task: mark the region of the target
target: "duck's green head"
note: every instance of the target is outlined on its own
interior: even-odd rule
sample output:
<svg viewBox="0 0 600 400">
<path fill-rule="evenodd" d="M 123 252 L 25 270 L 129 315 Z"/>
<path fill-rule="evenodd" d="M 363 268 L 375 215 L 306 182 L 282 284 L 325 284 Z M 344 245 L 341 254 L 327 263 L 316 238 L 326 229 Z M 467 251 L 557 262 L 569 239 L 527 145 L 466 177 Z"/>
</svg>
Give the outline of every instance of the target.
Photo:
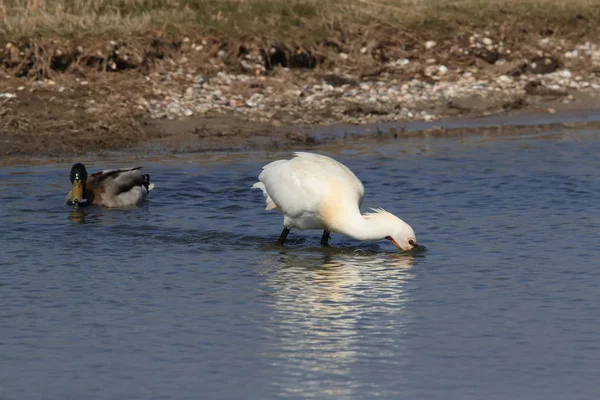
<svg viewBox="0 0 600 400">
<path fill-rule="evenodd" d="M 81 205 L 85 202 L 85 187 L 88 176 L 87 171 L 85 167 L 82 163 L 75 163 L 71 169 L 70 175 L 70 179 L 72 184 L 72 188 L 69 200 L 69 204 L 76 205 L 76 206 Z"/>
</svg>

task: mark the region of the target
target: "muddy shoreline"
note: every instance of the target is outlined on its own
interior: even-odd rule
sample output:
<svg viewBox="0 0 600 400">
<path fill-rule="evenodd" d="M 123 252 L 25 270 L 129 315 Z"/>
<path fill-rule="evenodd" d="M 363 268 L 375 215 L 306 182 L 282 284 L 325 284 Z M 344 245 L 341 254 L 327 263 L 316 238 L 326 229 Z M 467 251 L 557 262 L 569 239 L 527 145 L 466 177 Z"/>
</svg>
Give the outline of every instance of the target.
<svg viewBox="0 0 600 400">
<path fill-rule="evenodd" d="M 355 144 L 368 145 L 368 143 L 390 140 L 402 140 L 416 137 L 439 138 L 468 136 L 492 139 L 503 136 L 548 134 L 559 132 L 575 132 L 585 130 L 600 131 L 600 107 L 589 108 L 589 103 L 578 107 L 576 102 L 553 113 L 541 112 L 537 109 L 527 109 L 514 112 L 483 116 L 478 115 L 429 121 L 392 122 L 372 123 L 359 125 L 339 124 L 334 125 L 297 127 L 293 130 L 273 127 L 268 125 L 249 124 L 232 116 L 192 118 L 176 121 L 163 120 L 141 122 L 150 134 L 142 140 L 123 147 L 115 146 L 113 141 L 106 147 L 84 152 L 66 151 L 62 148 L 57 150 L 43 144 L 27 142 L 31 145 L 20 148 L 18 152 L 0 157 L 0 166 L 40 164 L 60 162 L 71 162 L 88 159 L 136 159 L 142 162 L 147 159 L 163 159 L 196 153 L 232 153 L 254 151 L 293 151 L 304 150 L 325 151 Z M 233 128 L 237 129 L 231 134 L 224 134 Z"/>
<path fill-rule="evenodd" d="M 437 120 L 423 121 L 383 121 L 360 124 L 336 124 L 318 125 L 304 124 L 280 126 L 249 121 L 236 115 L 223 115 L 190 117 L 176 120 L 140 118 L 114 134 L 105 130 L 93 131 L 86 135 L 78 131 L 68 130 L 61 134 L 0 135 L 1 149 L 0 166 L 34 163 L 58 162 L 68 160 L 98 158 L 112 154 L 116 151 L 124 157 L 150 158 L 196 152 L 281 151 L 288 150 L 314 149 L 351 143 L 393 139 L 399 140 L 415 136 L 442 137 L 472 135 L 485 135 L 490 136 L 524 134 L 553 130 L 600 129 L 600 98 L 587 94 L 576 94 L 568 104 L 557 101 L 529 102 L 529 106 L 516 110 L 482 114 L 475 112 Z M 35 101 L 31 107 L 44 107 Z M 57 119 L 45 117 L 52 121 Z"/>
<path fill-rule="evenodd" d="M 25 163 L 33 158 L 55 160 L 91 157 L 114 151 L 140 156 L 193 152 L 228 150 L 232 151 L 313 148 L 332 140 L 331 131 L 344 132 L 345 139 L 360 131 L 362 136 L 403 138 L 410 124 L 426 123 L 422 129 L 409 129 L 411 134 L 476 134 L 482 130 L 506 131 L 503 120 L 525 115 L 524 125 L 537 129 L 548 124 L 595 124 L 594 116 L 600 115 L 600 46 L 587 40 L 570 41 L 533 35 L 522 42 L 482 32 L 439 43 L 429 40 L 403 47 L 394 42 L 383 48 L 381 42 L 370 42 L 351 51 L 345 47 L 320 54 L 320 58 L 293 57 L 289 46 L 274 65 L 280 45 L 273 45 L 266 53 L 258 47 L 243 43 L 236 50 L 199 38 L 170 41 L 125 42 L 106 41 L 104 47 L 67 41 L 36 42 L 34 48 L 28 41 L 4 43 L 0 56 L 0 165 Z M 451 128 L 443 121 L 495 116 L 494 126 Z M 31 53 L 32 49 L 41 54 L 53 54 L 46 66 Z M 557 116 L 570 114 L 564 121 Z"/>
</svg>

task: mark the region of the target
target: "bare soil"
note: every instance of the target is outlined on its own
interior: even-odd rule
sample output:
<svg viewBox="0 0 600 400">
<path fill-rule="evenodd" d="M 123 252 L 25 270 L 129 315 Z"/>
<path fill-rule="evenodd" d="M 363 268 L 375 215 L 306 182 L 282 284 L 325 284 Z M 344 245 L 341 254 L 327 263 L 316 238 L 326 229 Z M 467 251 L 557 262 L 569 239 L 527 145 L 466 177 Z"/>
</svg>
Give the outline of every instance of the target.
<svg viewBox="0 0 600 400">
<path fill-rule="evenodd" d="M 528 32 L 520 21 L 520 30 L 511 31 L 500 25 L 485 33 L 496 42 L 512 43 L 514 59 L 501 68 L 495 65 L 499 55 L 485 49 L 468 55 L 456 52 L 457 47 L 466 43 L 473 27 L 464 30 L 457 26 L 455 34 L 444 38 L 435 48 L 424 50 L 425 32 L 410 34 L 383 26 L 368 32 L 345 32 L 342 26 L 330 41 L 310 42 L 292 41 L 278 42 L 261 37 L 236 39 L 205 36 L 191 39 L 170 39 L 160 36 L 131 37 L 115 42 L 105 37 L 86 37 L 77 39 L 24 38 L 0 43 L 0 164 L 23 162 L 32 157 L 60 158 L 87 155 L 116 150 L 152 153 L 228 149 L 280 148 L 317 145 L 320 139 L 310 132 L 315 123 L 296 123 L 306 111 L 300 107 L 272 122 L 258 122 L 240 113 L 214 112 L 179 120 L 149 119 L 148 114 L 137 106 L 136 99 L 151 96 L 149 82 L 153 72 L 178 69 L 177 61 L 184 57 L 207 77 L 224 70 L 242 74 L 260 74 L 276 77 L 283 69 L 292 73 L 280 74 L 300 82 L 325 81 L 333 85 L 355 85 L 386 73 L 407 81 L 416 78 L 427 80 L 423 70 L 432 56 L 449 68 L 476 68 L 482 79 L 525 73 L 528 68 L 547 68 L 533 72 L 543 74 L 560 68 L 564 61 L 562 52 L 567 46 L 542 52 L 536 44 L 545 36 L 560 40 L 552 26 L 541 32 L 538 25 L 533 24 Z M 469 117 L 502 113 L 557 112 L 566 109 L 600 110 L 600 102 L 593 93 L 560 92 L 533 87 L 517 97 L 501 93 L 485 97 L 472 96 L 422 104 L 422 109 L 447 117 Z M 600 67 L 595 64 L 571 63 L 572 72 L 590 76 L 600 75 Z M 386 70 L 387 61 L 398 57 L 410 59 L 414 67 L 397 71 Z M 580 28 L 575 39 L 564 33 L 565 40 L 581 42 L 597 39 L 597 32 Z M 240 61 L 248 53 L 255 54 L 263 70 L 253 70 Z M 358 106 L 346 112 L 358 115 L 377 115 L 378 110 Z M 202 52 L 190 50 L 188 42 L 206 43 Z M 361 47 L 369 47 L 369 53 L 360 57 Z M 340 54 L 356 55 L 347 62 Z M 327 107 L 319 112 L 327 116 Z M 525 65 L 518 60 L 530 60 Z M 221 59 L 217 66 L 213 59 Z"/>
</svg>

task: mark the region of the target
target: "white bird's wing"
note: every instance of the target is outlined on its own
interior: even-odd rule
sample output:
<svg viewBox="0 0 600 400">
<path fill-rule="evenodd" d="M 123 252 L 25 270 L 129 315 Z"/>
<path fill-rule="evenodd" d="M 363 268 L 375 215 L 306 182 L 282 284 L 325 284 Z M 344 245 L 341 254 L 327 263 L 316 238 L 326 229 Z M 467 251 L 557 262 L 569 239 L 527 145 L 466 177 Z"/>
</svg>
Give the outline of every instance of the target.
<svg viewBox="0 0 600 400">
<path fill-rule="evenodd" d="M 267 205 L 267 209 L 276 209 L 290 217 L 295 218 L 307 213 L 319 213 L 324 198 L 336 188 L 347 187 L 356 197 L 356 201 L 361 202 L 364 194 L 364 189 L 362 183 L 347 167 L 328 157 L 310 153 L 295 153 L 295 157 L 290 160 L 278 160 L 265 165 L 259 177 L 259 181 L 252 188 L 259 188 L 263 191 Z"/>
<path fill-rule="evenodd" d="M 266 202 L 266 209 L 275 209 L 291 217 L 297 217 L 301 215 L 311 207 L 307 202 L 309 199 L 306 192 L 306 188 L 302 183 L 303 175 L 291 164 L 290 160 L 278 160 L 264 166 L 263 170 L 259 176 L 259 182 L 253 186 L 262 189 Z"/>
<path fill-rule="evenodd" d="M 322 155 L 313 153 L 301 152 L 295 152 L 296 159 L 310 160 L 310 161 L 328 173 L 334 174 L 338 176 L 344 176 L 345 180 L 354 188 L 359 197 L 359 206 L 361 206 L 364 195 L 364 186 L 358 177 L 345 165 L 329 157 Z"/>
</svg>

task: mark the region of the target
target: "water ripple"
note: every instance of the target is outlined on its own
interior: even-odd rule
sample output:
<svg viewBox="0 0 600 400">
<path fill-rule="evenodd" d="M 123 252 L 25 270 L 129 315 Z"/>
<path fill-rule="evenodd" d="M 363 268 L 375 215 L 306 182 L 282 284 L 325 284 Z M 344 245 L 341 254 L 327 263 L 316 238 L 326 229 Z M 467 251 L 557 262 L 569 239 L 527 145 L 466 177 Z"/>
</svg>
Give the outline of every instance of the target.
<svg viewBox="0 0 600 400">
<path fill-rule="evenodd" d="M 92 208 L 75 210 L 63 204 L 70 164 L 0 168 L 0 350 L 4 361 L 0 376 L 3 399 L 115 399 L 248 398 L 489 398 L 589 399 L 598 397 L 596 370 L 600 370 L 597 293 L 600 287 L 597 202 L 600 142 L 595 135 L 556 134 L 546 138 L 518 137 L 492 140 L 479 138 L 414 138 L 333 149 L 334 155 L 351 167 L 366 184 L 364 208 L 383 207 L 412 224 L 423 249 L 400 255 L 389 242 L 361 243 L 334 233 L 328 247 L 320 247 L 320 232 L 291 232 L 285 247 L 274 245 L 282 229 L 282 216 L 265 210 L 262 194 L 250 190 L 262 165 L 288 153 L 195 155 L 145 164 L 157 186 L 143 206 L 119 210 Z M 95 160 L 90 169 L 110 167 Z"/>
</svg>

